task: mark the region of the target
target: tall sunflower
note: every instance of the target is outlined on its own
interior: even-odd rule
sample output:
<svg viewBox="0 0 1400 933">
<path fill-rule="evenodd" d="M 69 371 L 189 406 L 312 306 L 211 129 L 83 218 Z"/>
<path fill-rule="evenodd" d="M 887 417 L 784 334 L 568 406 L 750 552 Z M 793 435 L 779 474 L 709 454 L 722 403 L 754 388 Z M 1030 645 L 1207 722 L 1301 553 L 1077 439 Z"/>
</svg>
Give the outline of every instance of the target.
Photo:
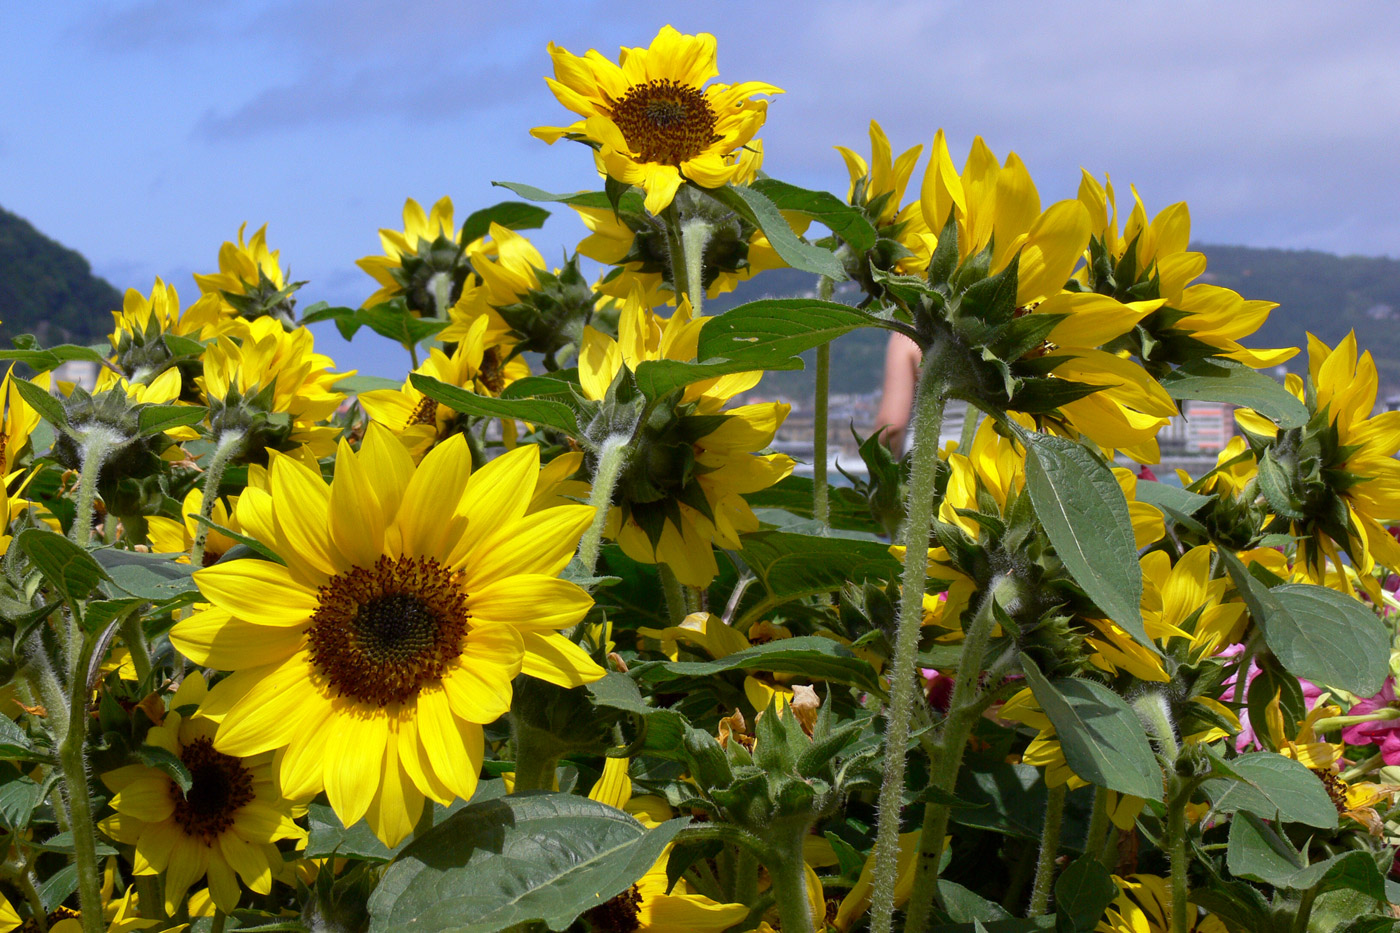
<svg viewBox="0 0 1400 933">
<path fill-rule="evenodd" d="M 483 727 L 509 710 L 513 678 L 521 672 L 568 687 L 599 679 L 604 671 L 558 630 L 579 622 L 593 602 L 579 586 L 559 579 L 594 511 L 585 505 L 562 505 L 527 514 L 540 473 L 537 447 L 526 444 L 472 472 L 467 442 L 459 434 L 436 446 L 417 466 L 392 432 L 372 422 L 358 453 L 342 440 L 332 483 L 288 456 L 273 456 L 266 490 L 250 486 L 240 497 L 236 514 L 244 530 L 286 561 L 238 560 L 196 571 L 195 581 L 213 607 L 175 625 L 171 642 L 197 664 L 234 671 L 211 691 L 209 714 L 222 720 L 214 745 L 221 753 L 244 756 L 277 750 L 281 789 L 292 797 L 324 791 L 345 826 L 367 816 L 375 835 L 392 845 L 412 831 L 427 798 L 444 804 L 473 795 L 484 756 Z"/>
<path fill-rule="evenodd" d="M 662 28 L 648 48 L 622 48 L 617 65 L 594 49 L 581 58 L 551 43 L 549 49 L 556 76 L 545 80 L 562 104 L 583 118 L 566 127 L 537 127 L 531 133 L 549 144 L 566 137 L 594 144 L 598 173 L 627 184 L 640 186 L 646 191 L 645 208 L 656 215 L 669 206 L 684 180 L 709 188 L 751 180 L 761 161 L 761 148 L 752 140 L 765 121 L 767 102 L 753 96 L 783 93 L 771 84 L 750 81 L 736 85 L 705 84 L 718 75 L 715 37 L 709 34 L 683 35 L 669 25 Z"/>
<path fill-rule="evenodd" d="M 1082 434 L 1105 449 L 1121 449 L 1140 462 L 1155 462 L 1160 458 L 1155 436 L 1178 410 L 1161 386 L 1138 364 L 1104 348 L 1162 306 L 1164 300 L 1122 301 L 1113 296 L 1065 289 L 1091 238 L 1092 224 L 1089 209 L 1075 200 L 1060 201 L 1042 210 L 1040 196 L 1022 160 L 1012 152 L 1002 164 L 981 138 L 975 138 L 961 173 L 955 168 L 942 130 L 936 134 L 922 186 L 920 203 L 931 251 L 951 222 L 956 230 L 960 266 L 987 252 L 992 275 L 1017 262 L 1016 313 L 1058 316 L 1041 343 L 1008 362 L 1014 375 L 1049 376 L 1083 385 L 1089 394 L 1066 396 L 1048 410 L 1042 403 L 1028 408 L 1042 426 L 1073 438 Z"/>
<path fill-rule="evenodd" d="M 645 563 L 665 563 L 685 585 L 704 587 L 719 573 L 712 547 L 740 548 L 739 534 L 758 530 L 758 519 L 742 496 L 770 487 L 790 473 L 795 462 L 785 454 L 763 454 L 791 408 L 780 402 L 725 407 L 733 396 L 758 384 L 760 372 L 724 376 L 687 386 L 672 417 L 663 424 L 649 423 L 620 482 L 606 530 L 630 558 Z M 603 400 L 621 370 L 634 371 L 642 361 L 664 359 L 694 361 L 702 319 L 691 320 L 689 304 L 684 299 L 672 318 L 663 319 L 647 308 L 636 292 L 620 312 L 618 341 L 587 327 L 579 360 L 580 388 L 589 399 Z"/>
<path fill-rule="evenodd" d="M 897 261 L 893 269 L 902 274 L 920 274 L 927 268 L 931 253 L 929 229 L 923 215 L 922 202 L 917 200 L 901 205 L 909 181 L 923 148 L 915 145 L 895 158 L 888 138 L 879 123 L 872 119 L 869 130 L 871 154 L 869 162 L 861 155 L 843 145 L 834 147 L 843 158 L 850 177 L 849 202 L 864 209 L 883 237 L 891 238 L 911 254 Z"/>
<path fill-rule="evenodd" d="M 1325 582 L 1327 561 L 1337 568 L 1343 567 L 1340 551 L 1348 554 L 1362 582 L 1374 587 L 1373 568 L 1377 565 L 1400 571 L 1400 546 L 1384 525 L 1400 517 L 1400 412 L 1387 411 L 1372 416 L 1378 389 L 1378 371 L 1369 351 L 1360 354 L 1353 331 L 1334 348 L 1308 333 L 1308 377 L 1288 374 L 1285 387 L 1304 403 L 1313 417 L 1307 428 L 1280 432 L 1272 421 L 1244 408 L 1235 414 L 1241 426 L 1254 436 L 1271 440 L 1263 456 L 1277 472 L 1281 465 L 1292 474 L 1286 495 L 1269 495 L 1269 504 L 1276 513 L 1271 528 L 1299 537 L 1299 563 L 1316 583 Z"/>
<path fill-rule="evenodd" d="M 1157 875 L 1135 874 L 1125 878 L 1114 876 L 1113 880 L 1120 892 L 1094 929 L 1096 933 L 1167 933 L 1171 927 L 1170 918 L 1171 891 L 1167 880 Z M 1229 933 L 1229 928 L 1215 915 L 1201 912 L 1194 904 L 1189 904 L 1187 915 L 1187 933 Z"/>
<path fill-rule="evenodd" d="M 150 728 L 145 742 L 180 759 L 191 776 L 192 786 L 183 793 L 165 771 L 142 764 L 128 765 L 102 775 L 103 782 L 115 793 L 110 803 L 115 813 L 101 822 L 102 830 L 115 839 L 135 846 L 134 871 L 137 875 L 164 873 L 165 910 L 176 912 L 190 886 L 205 876 L 215 904 L 226 913 L 234 910 L 240 898 L 239 879 L 255 893 L 270 894 L 274 874 L 281 872 L 283 858 L 275 843 L 283 839 L 305 839 L 306 834 L 292 819 L 305 811 L 279 796 L 273 777 L 271 754 L 242 759 L 214 750 L 213 741 L 217 724 L 197 710 L 188 716 L 178 711 L 184 707 L 201 705 L 208 697 L 204 678 L 197 672 L 185 678 L 161 724 Z"/>
<path fill-rule="evenodd" d="M 295 321 L 293 294 L 302 283 L 288 283 L 280 261 L 280 251 L 268 249 L 265 224 L 254 233 L 251 239 L 245 239 L 246 223 L 239 227 L 237 243 L 225 240 L 218 253 L 219 272 L 212 274 L 195 274 L 194 278 L 202 293 L 220 296 L 229 313 L 249 318 L 271 315 L 290 327 Z"/>
<path fill-rule="evenodd" d="M 460 229 L 454 225 L 452 201 L 444 196 L 426 214 L 416 199 L 407 199 L 403 210 L 404 230 L 381 229 L 379 233 L 384 255 L 363 257 L 355 263 L 379 283 L 380 288 L 366 299 L 362 306 L 370 307 L 401 296 L 410 311 L 417 315 L 446 318 L 449 309 L 460 297 L 472 278 L 470 265 L 465 255 L 466 244 L 460 243 Z"/>
<path fill-rule="evenodd" d="M 1184 359 L 1204 355 L 1221 356 L 1257 369 L 1279 365 L 1296 355 L 1298 349 L 1246 349 L 1239 341 L 1257 331 L 1278 303 L 1246 299 L 1230 289 L 1205 283 L 1190 284 L 1207 270 L 1207 256 L 1190 249 L 1190 213 L 1185 201 L 1167 206 L 1150 221 L 1136 188 L 1132 188 L 1134 205 L 1120 234 L 1114 190 L 1110 179 L 1103 184 L 1084 171 L 1077 198 L 1088 209 L 1094 225 L 1088 264 L 1076 274 L 1089 290 L 1125 298 L 1162 298 L 1167 307 L 1143 323 L 1152 336 L 1152 343 L 1141 348 L 1147 358 L 1169 360 L 1174 356 Z"/>
</svg>

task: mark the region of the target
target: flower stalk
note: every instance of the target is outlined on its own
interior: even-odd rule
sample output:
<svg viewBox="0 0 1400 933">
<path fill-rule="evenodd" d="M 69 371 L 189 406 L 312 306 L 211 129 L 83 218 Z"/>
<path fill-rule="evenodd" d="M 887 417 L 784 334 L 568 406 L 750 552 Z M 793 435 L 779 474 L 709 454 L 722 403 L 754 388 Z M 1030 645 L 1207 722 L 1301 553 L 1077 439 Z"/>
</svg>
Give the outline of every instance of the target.
<svg viewBox="0 0 1400 933">
<path fill-rule="evenodd" d="M 880 792 L 872 905 L 872 932 L 890 933 L 893 921 L 901 802 L 904 787 L 909 728 L 915 701 L 917 651 L 922 619 L 922 600 L 927 579 L 927 543 L 932 523 L 938 448 L 947 392 L 949 363 L 945 348 L 938 343 L 927 352 L 920 370 L 915 402 L 913 458 L 904 532 L 906 552 L 902 578 L 902 593 L 888 708 L 883 780 Z"/>
<path fill-rule="evenodd" d="M 96 849 L 96 833 L 84 749 L 87 734 L 88 674 L 98 636 L 90 635 L 84 638 L 70 681 L 68 716 L 65 734 L 59 747 L 59 758 L 68 800 L 82 922 L 84 933 L 100 933 L 104 930 L 103 907 L 100 891 L 100 869 Z M 81 613 L 74 605 L 74 626 L 81 632 Z"/>
<path fill-rule="evenodd" d="M 81 448 L 83 454 L 77 493 L 76 512 L 72 528 L 73 539 L 78 545 L 86 547 L 90 541 L 92 530 L 96 489 L 96 485 L 102 469 L 108 458 L 126 441 L 102 425 L 92 425 L 86 429 Z"/>
<path fill-rule="evenodd" d="M 204 475 L 200 516 L 201 520 L 196 528 L 190 554 L 191 567 L 202 567 L 206 544 L 210 528 L 208 522 L 212 515 L 223 476 L 229 463 L 244 453 L 246 434 L 240 430 L 226 430 L 220 433 Z"/>
<path fill-rule="evenodd" d="M 585 571 L 592 573 L 595 568 L 600 551 L 603 533 L 617 482 L 626 466 L 630 451 L 630 436 L 625 434 L 613 434 L 603 442 L 593 480 L 588 504 L 595 509 L 592 522 L 580 541 L 577 556 Z"/>
<path fill-rule="evenodd" d="M 1067 785 L 1063 784 L 1049 789 L 1039 855 L 1028 917 L 1044 916 L 1048 911 L 1054 879 L 1055 860 L 1058 853 L 1067 789 Z"/>
<path fill-rule="evenodd" d="M 824 532 L 829 531 L 830 525 L 828 467 L 828 420 L 831 348 L 828 342 L 818 347 L 816 351 L 813 442 L 813 516 L 821 525 Z M 831 300 L 834 289 L 834 282 L 828 276 L 820 276 L 818 284 L 818 297 L 825 301 Z"/>
</svg>

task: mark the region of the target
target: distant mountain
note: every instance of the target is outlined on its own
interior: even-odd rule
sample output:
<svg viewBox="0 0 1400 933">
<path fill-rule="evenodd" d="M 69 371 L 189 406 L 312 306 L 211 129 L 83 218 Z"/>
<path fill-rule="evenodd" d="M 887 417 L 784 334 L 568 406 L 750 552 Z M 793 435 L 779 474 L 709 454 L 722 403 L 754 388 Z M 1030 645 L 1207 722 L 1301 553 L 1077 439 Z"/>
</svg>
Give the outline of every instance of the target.
<svg viewBox="0 0 1400 933">
<path fill-rule="evenodd" d="M 101 340 L 113 323 L 109 312 L 121 307 L 122 295 L 111 284 L 94 275 L 85 257 L 49 239 L 23 219 L 0 208 L 0 347 L 9 348 L 14 335 L 33 333 L 45 347 L 60 343 L 92 344 Z"/>
<path fill-rule="evenodd" d="M 1333 345 L 1354 329 L 1361 348 L 1374 354 L 1379 372 L 1383 395 L 1400 391 L 1400 261 L 1381 257 L 1340 256 L 1316 251 L 1301 251 L 1210 245 L 1193 245 L 1208 256 L 1208 272 L 1199 280 L 1234 289 L 1245 297 L 1279 302 L 1262 329 L 1243 342 L 1253 347 L 1305 346 L 1307 331 Z M 837 393 L 865 393 L 880 389 L 886 332 L 874 329 L 863 329 L 844 336 L 832 346 L 832 392 Z M 735 292 L 706 303 L 706 312 L 717 313 L 741 303 L 766 297 L 815 296 L 815 276 L 794 270 L 784 269 L 766 272 L 742 284 Z M 763 388 L 789 399 L 809 399 L 813 391 L 814 352 L 806 355 L 806 371 L 770 373 L 764 376 Z M 854 300 L 854 290 L 838 291 L 837 300 Z M 1289 368 L 1300 369 L 1302 360 L 1294 359 Z"/>
</svg>

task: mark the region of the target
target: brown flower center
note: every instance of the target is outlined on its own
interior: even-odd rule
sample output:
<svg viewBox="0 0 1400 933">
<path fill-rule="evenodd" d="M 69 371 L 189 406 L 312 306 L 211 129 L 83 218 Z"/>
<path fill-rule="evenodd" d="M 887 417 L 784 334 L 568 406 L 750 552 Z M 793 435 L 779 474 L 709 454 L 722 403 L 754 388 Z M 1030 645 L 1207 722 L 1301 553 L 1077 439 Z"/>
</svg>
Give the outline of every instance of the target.
<svg viewBox="0 0 1400 933">
<path fill-rule="evenodd" d="M 498 347 L 490 347 L 485 350 L 479 372 L 478 377 L 483 386 L 496 396 L 504 389 L 504 361 Z"/>
<path fill-rule="evenodd" d="M 461 654 L 470 623 L 464 593 L 456 582 L 455 575 L 432 557 L 382 557 L 370 568 L 357 567 L 334 577 L 319 590 L 319 604 L 308 633 L 309 651 L 314 668 L 337 694 L 380 707 L 413 698 L 423 686 L 441 681 L 451 663 Z"/>
<path fill-rule="evenodd" d="M 235 813 L 254 798 L 251 773 L 243 767 L 239 759 L 216 751 L 209 738 L 198 738 L 183 747 L 180 757 L 191 776 L 192 785 L 182 798 L 175 802 L 174 818 L 188 836 L 198 837 L 211 844 L 233 825 Z"/>
<path fill-rule="evenodd" d="M 717 117 L 700 88 L 668 80 L 656 80 L 632 86 L 612 110 L 611 115 L 629 146 L 640 161 L 676 165 L 696 157 L 720 137 L 715 132 Z"/>
<path fill-rule="evenodd" d="M 438 404 L 436 400 L 425 395 L 407 419 L 406 426 L 422 424 L 435 425 Z"/>
<path fill-rule="evenodd" d="M 621 894 L 607 902 L 586 912 L 584 916 L 595 933 L 634 933 L 640 929 L 639 913 L 642 899 L 637 887 L 633 885 Z"/>
</svg>

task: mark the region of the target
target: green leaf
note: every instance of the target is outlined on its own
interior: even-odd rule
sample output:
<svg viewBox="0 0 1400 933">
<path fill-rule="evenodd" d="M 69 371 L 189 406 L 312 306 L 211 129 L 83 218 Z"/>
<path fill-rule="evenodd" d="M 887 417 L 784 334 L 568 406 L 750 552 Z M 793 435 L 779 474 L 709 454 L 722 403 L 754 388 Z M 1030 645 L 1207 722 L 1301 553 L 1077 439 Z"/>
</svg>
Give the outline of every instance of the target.
<svg viewBox="0 0 1400 933">
<path fill-rule="evenodd" d="M 174 781 L 182 793 L 187 793 L 193 785 L 192 777 L 187 767 L 180 758 L 166 749 L 158 746 L 143 745 L 135 749 L 135 755 L 144 765 L 160 770 Z"/>
<path fill-rule="evenodd" d="M 1284 429 L 1302 427 L 1310 419 L 1306 407 L 1273 378 L 1234 361 L 1216 358 L 1193 361 L 1170 372 L 1159 381 L 1172 399 L 1214 401 L 1252 409 L 1270 418 Z"/>
<path fill-rule="evenodd" d="M 790 298 L 786 299 L 767 299 L 745 303 L 706 321 L 699 338 L 697 356 L 701 361 L 716 358 L 766 363 L 785 360 L 827 343 L 854 330 L 865 327 L 888 327 L 888 323 L 844 304 L 816 299 Z"/>
<path fill-rule="evenodd" d="M 1185 515 L 1192 515 L 1210 502 L 1215 497 L 1197 494 L 1176 486 L 1154 481 L 1139 480 L 1136 487 L 1135 499 L 1160 508 L 1166 507 Z"/>
<path fill-rule="evenodd" d="M 131 596 L 155 602 L 162 602 L 198 591 L 191 577 L 192 569 L 189 565 L 176 562 L 174 554 L 150 554 L 112 548 L 100 548 L 92 554 L 105 570 L 105 574 L 116 589 Z"/>
<path fill-rule="evenodd" d="M 1267 646 L 1290 673 L 1314 682 L 1340 688 L 1358 696 L 1371 696 L 1378 692 L 1389 672 L 1390 636 L 1383 622 L 1356 600 L 1320 585 L 1289 583 L 1270 589 L 1250 574 L 1229 548 L 1216 548 L 1256 623 L 1261 626 Z"/>
<path fill-rule="evenodd" d="M 804 519 L 813 519 L 813 481 L 811 477 L 790 475 L 776 484 L 758 492 L 745 494 L 745 499 L 753 509 L 779 509 Z M 834 529 L 880 534 L 884 529 L 874 518 L 866 499 L 848 486 L 828 486 L 829 524 Z"/>
<path fill-rule="evenodd" d="M 1056 913 L 1061 922 L 1057 927 L 1067 933 L 1091 933 L 1107 908 L 1118 895 L 1118 890 L 1108 870 L 1092 855 L 1085 855 L 1071 862 L 1056 881 L 1054 886 Z"/>
<path fill-rule="evenodd" d="M 900 564 L 889 553 L 888 545 L 878 542 L 773 531 L 761 531 L 741 536 L 743 559 L 765 589 L 762 597 L 755 605 L 746 605 L 737 627 L 746 628 L 749 623 L 784 602 L 806 596 L 835 591 L 848 584 L 857 584 L 869 580 L 891 580 L 901 571 Z"/>
<path fill-rule="evenodd" d="M 369 308 L 359 309 L 353 320 L 357 323 L 367 326 L 377 333 L 406 346 L 412 346 L 435 335 L 446 327 L 450 322 L 446 320 L 416 317 L 402 305 L 391 302 Z"/>
<path fill-rule="evenodd" d="M 563 403 L 545 399 L 502 399 L 479 395 L 419 373 L 412 373 L 410 377 L 412 385 L 425 395 L 459 412 L 486 417 L 510 418 L 554 428 L 576 438 L 581 434 L 573 409 Z"/>
<path fill-rule="evenodd" d="M 337 392 L 349 394 L 360 394 L 368 391 L 389 389 L 398 391 L 402 386 L 402 381 L 378 376 L 358 374 L 346 377 L 333 384 L 332 389 Z"/>
<path fill-rule="evenodd" d="M 0 760 L 29 760 L 33 757 L 40 757 L 47 758 L 47 756 L 36 756 L 29 738 L 22 728 L 7 716 L 0 716 Z"/>
<path fill-rule="evenodd" d="M 365 821 L 361 820 L 348 829 L 344 827 L 330 806 L 314 802 L 308 809 L 308 838 L 305 855 L 310 858 L 342 857 L 375 861 L 388 861 L 406 846 L 406 842 L 392 849 L 386 846 L 378 839 Z"/>
<path fill-rule="evenodd" d="M 494 223 L 512 230 L 539 229 L 551 213 L 534 205 L 511 201 L 505 201 L 492 206 L 475 211 L 464 222 L 460 236 L 462 245 L 468 245 L 489 233 L 490 224 Z"/>
<path fill-rule="evenodd" d="M 1250 813 L 1243 813 L 1232 819 L 1228 839 L 1227 866 L 1234 876 L 1295 890 L 1316 889 L 1320 892 L 1342 889 L 1354 890 L 1376 901 L 1384 901 L 1386 897 L 1384 879 L 1377 867 L 1374 857 L 1368 852 L 1353 850 L 1309 865 L 1286 838 L 1272 826 Z"/>
<path fill-rule="evenodd" d="M 189 517 L 194 519 L 197 524 L 205 525 L 213 531 L 217 531 L 242 545 L 255 553 L 259 556 L 274 563 L 285 564 L 282 558 L 261 542 L 247 535 L 235 531 L 197 513 L 190 513 Z"/>
<path fill-rule="evenodd" d="M 12 360 L 23 363 L 40 373 L 52 370 L 67 361 L 80 360 L 102 364 L 105 356 L 90 347 L 66 344 L 47 349 L 37 350 L 0 350 L 0 361 Z"/>
<path fill-rule="evenodd" d="M 1097 786 L 1150 800 L 1160 800 L 1163 792 L 1162 773 L 1139 719 L 1125 701 L 1110 689 L 1096 682 L 1080 679 L 1061 679 L 1051 683 L 1028 656 L 1022 656 L 1024 674 L 1037 702 L 1054 726 L 1068 765 L 1082 779 Z"/>
<path fill-rule="evenodd" d="M 1222 813 L 1245 811 L 1268 820 L 1280 819 L 1325 829 L 1334 829 L 1338 824 L 1337 810 L 1321 781 L 1303 764 L 1275 753 L 1264 751 L 1242 755 L 1229 761 L 1228 765 L 1243 781 L 1209 781 L 1204 787 L 1215 808 Z"/>
<path fill-rule="evenodd" d="M 66 431 L 68 427 L 68 421 L 66 413 L 61 402 L 47 391 L 31 382 L 21 379 L 13 379 L 12 383 L 25 402 L 45 420 L 58 429 Z"/>
<path fill-rule="evenodd" d="M 1037 516 L 1069 573 L 1103 612 L 1143 646 L 1159 654 L 1156 644 L 1147 635 L 1141 614 L 1142 576 L 1126 499 L 1111 471 L 1088 449 L 1072 441 L 1043 434 L 1021 433 L 1027 451 L 1026 484 Z"/>
<path fill-rule="evenodd" d="M 62 535 L 44 528 L 30 528 L 20 533 L 16 542 L 48 582 L 67 600 L 84 598 L 102 580 L 110 578 L 90 553 Z"/>
<path fill-rule="evenodd" d="M 654 707 L 648 706 L 636 684 L 629 676 L 609 670 L 603 678 L 585 686 L 591 700 L 595 706 L 622 710 L 642 715 L 646 715 L 654 711 Z"/>
<path fill-rule="evenodd" d="M 674 391 L 694 383 L 734 373 L 751 372 L 757 369 L 777 371 L 782 370 L 802 370 L 804 365 L 801 359 L 788 359 L 761 366 L 752 361 L 721 361 L 709 363 L 692 363 L 673 360 L 653 360 L 639 363 L 634 374 L 637 386 L 648 399 L 660 399 Z"/>
<path fill-rule="evenodd" d="M 202 422 L 208 410 L 201 406 L 183 405 L 147 405 L 142 407 L 138 415 L 138 435 L 143 436 L 153 435 L 178 427 L 187 426 Z"/>
<path fill-rule="evenodd" d="M 493 181 L 492 185 L 510 190 L 530 201 L 564 203 L 572 206 L 602 209 L 617 209 L 632 213 L 642 213 L 644 209 L 644 196 L 632 188 L 621 193 L 615 208 L 606 191 L 583 191 L 565 194 L 553 194 L 532 186 L 520 183 Z"/>
<path fill-rule="evenodd" d="M 808 190 L 771 178 L 755 180 L 752 187 L 771 200 L 777 208 L 805 216 L 822 224 L 850 244 L 853 249 L 863 252 L 876 246 L 878 234 L 875 228 L 860 210 L 848 204 L 829 192 Z"/>
<path fill-rule="evenodd" d="M 45 794 L 44 786 L 25 775 L 19 775 L 8 780 L 0 786 L 0 824 L 12 831 L 21 831 L 29 825 L 33 812 L 43 801 Z"/>
<path fill-rule="evenodd" d="M 550 793 L 531 793 L 471 804 L 412 842 L 389 866 L 369 900 L 371 933 L 412 933 L 451 929 L 459 933 L 492 933 L 532 922 L 543 922 L 551 931 L 564 931 L 578 916 L 624 892 L 653 865 L 688 819 L 671 820 L 649 831 L 627 813 L 579 796 Z"/>
<path fill-rule="evenodd" d="M 849 649 L 830 639 L 817 636 L 802 636 L 775 640 L 719 659 L 705 662 L 644 662 L 633 667 L 631 672 L 642 682 L 659 683 L 683 677 L 708 678 L 728 671 L 753 670 L 776 673 L 800 674 L 811 679 L 852 685 L 864 690 L 882 694 L 884 689 L 870 664 L 857 656 Z"/>
<path fill-rule="evenodd" d="M 716 189 L 706 189 L 708 194 L 762 230 L 777 253 L 790 267 L 825 276 L 835 281 L 845 281 L 847 277 L 839 260 L 829 251 L 805 242 L 799 238 L 771 200 L 754 188 L 743 186 L 728 186 Z"/>
<path fill-rule="evenodd" d="M 560 397 L 568 399 L 573 398 L 573 390 L 579 386 L 577 368 L 570 369 L 524 377 L 511 383 L 502 390 L 500 397 L 508 399 L 525 398 Z"/>
</svg>

